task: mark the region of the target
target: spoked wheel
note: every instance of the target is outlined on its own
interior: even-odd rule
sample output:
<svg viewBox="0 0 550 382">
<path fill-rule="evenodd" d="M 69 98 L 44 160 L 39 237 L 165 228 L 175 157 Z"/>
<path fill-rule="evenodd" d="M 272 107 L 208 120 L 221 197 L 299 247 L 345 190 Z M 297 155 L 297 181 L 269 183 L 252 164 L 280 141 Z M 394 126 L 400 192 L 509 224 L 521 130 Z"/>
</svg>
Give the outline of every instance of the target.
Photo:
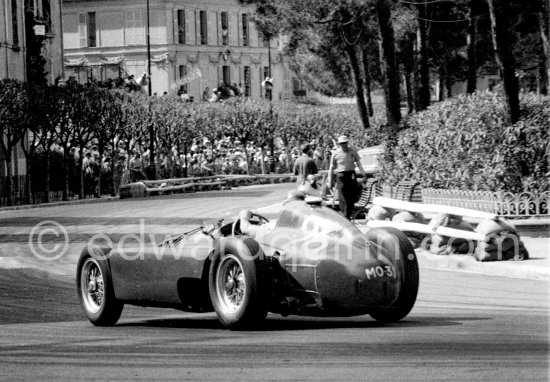
<svg viewBox="0 0 550 382">
<path fill-rule="evenodd" d="M 243 303 L 246 291 L 246 281 L 241 262 L 236 256 L 231 254 L 226 256 L 221 260 L 216 277 L 216 289 L 217 297 L 224 310 L 228 312 L 237 312 Z"/>
<path fill-rule="evenodd" d="M 107 261 L 90 255 L 87 251 L 84 251 L 79 260 L 77 270 L 77 287 L 79 299 L 82 307 L 87 317 L 94 325 L 101 326 L 110 326 L 115 324 L 120 317 L 123 307 L 123 303 L 115 299 L 111 277 Z"/>
<path fill-rule="evenodd" d="M 105 290 L 103 276 L 97 261 L 90 257 L 85 260 L 81 271 L 82 275 L 81 280 L 81 288 L 83 301 L 86 310 L 92 313 L 97 313 L 101 308 L 103 304 Z"/>
<path fill-rule="evenodd" d="M 209 283 L 209 291 L 213 306 L 221 323 L 228 328 L 237 329 L 251 328 L 262 323 L 266 317 L 269 293 L 269 281 L 265 261 L 257 243 L 251 239 L 231 239 L 222 243 L 220 253 L 215 254 L 210 266 Z"/>
</svg>

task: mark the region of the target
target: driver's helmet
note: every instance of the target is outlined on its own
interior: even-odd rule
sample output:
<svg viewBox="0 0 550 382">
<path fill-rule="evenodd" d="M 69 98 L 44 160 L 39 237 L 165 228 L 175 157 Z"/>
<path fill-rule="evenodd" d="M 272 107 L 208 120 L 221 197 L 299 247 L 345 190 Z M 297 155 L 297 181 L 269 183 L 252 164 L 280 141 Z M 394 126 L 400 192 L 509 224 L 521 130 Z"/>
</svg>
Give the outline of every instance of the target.
<svg viewBox="0 0 550 382">
<path fill-rule="evenodd" d="M 292 190 L 288 192 L 287 197 L 287 201 L 296 200 L 304 200 L 306 196 L 305 193 L 299 190 Z"/>
<path fill-rule="evenodd" d="M 246 219 L 248 220 L 252 218 L 252 212 L 249 210 L 241 210 L 239 213 L 239 218 L 242 219 Z"/>
</svg>

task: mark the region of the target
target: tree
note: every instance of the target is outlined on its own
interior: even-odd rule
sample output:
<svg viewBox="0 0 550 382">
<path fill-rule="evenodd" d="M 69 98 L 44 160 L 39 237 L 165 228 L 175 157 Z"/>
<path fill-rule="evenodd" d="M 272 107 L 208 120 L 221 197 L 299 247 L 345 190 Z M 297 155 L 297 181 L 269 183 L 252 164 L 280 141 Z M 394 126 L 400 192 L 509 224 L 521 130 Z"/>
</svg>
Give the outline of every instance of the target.
<svg viewBox="0 0 550 382">
<path fill-rule="evenodd" d="M 519 119 L 520 114 L 519 101 L 519 86 L 516 74 L 516 69 L 515 60 L 513 54 L 514 41 L 511 33 L 509 33 L 510 27 L 508 22 L 510 15 L 508 8 L 507 0 L 487 0 L 490 12 L 492 36 L 496 60 L 500 69 L 501 76 L 503 80 L 506 103 L 509 116 L 512 123 L 516 123 Z"/>
<path fill-rule="evenodd" d="M 125 122 L 124 129 L 119 131 L 120 140 L 124 142 L 129 155 L 130 154 L 136 150 L 140 150 L 149 139 L 149 122 L 152 118 L 150 105 L 150 98 L 146 95 L 140 92 L 133 92 L 126 95 L 122 100 L 121 108 L 123 117 L 122 117 Z M 129 165 L 130 155 L 126 158 Z"/>
<path fill-rule="evenodd" d="M 541 40 L 543 48 L 543 55 L 541 55 L 541 61 L 540 72 L 542 81 L 542 85 L 543 89 L 541 92 L 547 95 L 550 91 L 550 2 L 546 1 L 546 3 L 542 0 L 543 2 L 540 10 L 538 14 L 540 33 Z M 544 78 L 547 81 L 544 84 Z M 544 63 L 547 63 L 545 68 Z"/>
<path fill-rule="evenodd" d="M 154 123 L 154 127 L 157 133 L 158 145 L 160 152 L 167 156 L 167 169 L 171 178 L 175 176 L 175 168 L 172 158 L 179 155 L 181 148 L 183 142 L 187 142 L 192 135 L 190 127 L 193 125 L 190 121 L 190 114 L 189 109 L 194 106 L 190 104 L 184 103 L 174 98 L 163 97 L 156 101 L 153 105 L 155 116 Z"/>
<path fill-rule="evenodd" d="M 396 128 L 401 119 L 400 102 L 400 88 L 399 73 L 396 56 L 394 32 L 391 16 L 391 5 L 390 0 L 377 0 L 376 9 L 379 27 L 380 39 L 380 49 L 383 78 L 384 78 L 384 87 L 386 99 L 386 112 L 389 126 Z"/>
<path fill-rule="evenodd" d="M 318 65 L 319 59 L 328 58 L 324 63 L 326 68 L 334 68 L 333 77 L 347 81 L 341 85 L 349 83 L 348 79 L 352 79 L 358 102 L 358 110 L 365 128 L 369 128 L 369 120 L 367 107 L 365 101 L 362 70 L 357 50 L 357 46 L 365 29 L 363 25 L 363 20 L 368 12 L 362 1 L 348 1 L 340 0 L 336 2 L 327 0 L 307 0 L 298 2 L 291 0 L 241 0 L 241 2 L 256 5 L 256 17 L 258 28 L 262 34 L 273 33 L 273 25 L 277 25 L 279 32 L 290 36 L 290 44 L 286 52 L 295 58 L 293 68 L 297 69 L 301 59 L 315 65 L 306 65 L 302 70 L 317 66 L 316 73 L 319 74 Z M 344 68 L 335 64 L 342 61 L 341 56 L 337 58 L 338 51 L 346 53 L 351 71 L 348 77 L 336 74 Z M 320 78 L 314 74 L 308 76 L 302 74 L 304 79 Z M 338 46 L 337 51 L 333 50 L 332 46 Z M 312 86 L 322 81 L 313 81 Z"/>
<path fill-rule="evenodd" d="M 44 89 L 43 97 L 40 97 L 40 104 L 37 109 L 39 112 L 39 118 L 36 119 L 35 125 L 32 130 L 37 144 L 43 151 L 45 156 L 45 169 L 44 173 L 45 179 L 44 202 L 48 203 L 50 200 L 50 192 L 51 176 L 50 172 L 51 158 L 51 149 L 53 145 L 57 140 L 60 132 L 67 121 L 66 116 L 66 111 L 64 107 L 65 103 L 65 89 L 55 86 L 49 86 Z"/>
<path fill-rule="evenodd" d="M 357 105 L 360 117 L 363 123 L 363 127 L 366 129 L 370 127 L 369 118 L 369 114 L 368 109 L 366 104 L 365 95 L 364 88 L 365 90 L 364 79 L 363 81 L 364 76 L 362 70 L 364 70 L 361 64 L 356 45 L 347 43 L 345 49 L 352 68 L 352 77 L 354 81 L 355 85 L 355 93 L 357 100 Z"/>
<path fill-rule="evenodd" d="M 7 197 L 7 204 L 12 205 L 14 201 L 12 184 L 13 178 L 12 160 L 14 151 L 16 147 L 21 141 L 25 134 L 32 114 L 29 104 L 29 97 L 26 85 L 16 80 L 5 79 L 0 82 L 0 149 L 3 155 L 7 171 L 6 187 Z"/>
<path fill-rule="evenodd" d="M 539 13 L 539 23 L 540 27 L 541 39 L 543 43 L 544 51 L 546 58 L 546 62 L 547 66 L 546 71 L 547 75 L 546 76 L 547 83 L 546 88 L 546 94 L 550 94 L 550 2 L 547 1 Z"/>
<path fill-rule="evenodd" d="M 113 175 L 112 179 L 111 192 L 112 196 L 116 196 L 117 186 L 116 176 L 121 176 L 121 174 L 115 174 L 115 166 L 118 160 L 117 139 L 121 134 L 126 124 L 125 115 L 122 110 L 122 106 L 125 101 L 126 93 L 121 91 L 106 91 L 98 101 L 96 105 L 99 118 L 99 122 L 93 126 L 93 138 L 97 141 L 99 154 L 103 157 L 107 149 L 110 145 L 112 151 L 111 164 L 111 172 Z M 103 166 L 99 165 L 98 187 L 100 193 L 102 186 L 102 180 Z"/>
<path fill-rule="evenodd" d="M 271 141 L 275 132 L 274 125 L 271 120 L 272 119 L 271 104 L 263 100 L 258 100 L 246 98 L 236 98 L 225 103 L 221 108 L 226 109 L 220 114 L 224 117 L 221 122 L 224 127 L 226 135 L 236 138 L 243 145 L 245 158 L 247 165 L 247 174 L 250 174 L 251 160 L 247 147 L 249 143 L 254 142 L 263 143 Z"/>
<path fill-rule="evenodd" d="M 26 160 L 26 175 L 27 203 L 32 204 L 32 195 L 33 183 L 31 167 L 33 158 L 34 158 L 38 149 L 43 145 L 44 141 L 48 141 L 48 126 L 47 121 L 44 117 L 46 113 L 45 102 L 47 98 L 47 92 L 45 87 L 29 85 L 28 88 L 29 116 L 29 122 L 27 126 L 27 138 L 21 146 L 23 152 Z M 46 202 L 49 202 L 49 195 L 47 195 Z"/>
<path fill-rule="evenodd" d="M 57 123 L 52 126 L 55 130 L 55 142 L 63 149 L 63 165 L 62 163 L 64 183 L 62 198 L 64 201 L 68 200 L 70 191 L 69 170 L 69 161 L 71 157 L 70 151 L 73 146 L 73 137 L 71 115 L 72 102 L 77 97 L 77 93 L 83 88 L 74 81 L 68 81 L 65 86 L 55 88 L 54 93 L 57 97 L 53 100 L 56 111 L 51 118 L 51 122 Z"/>
<path fill-rule="evenodd" d="M 477 87 L 477 51 L 478 43 L 477 45 L 478 31 L 478 17 L 479 0 L 471 0 L 469 4 L 468 17 L 469 19 L 468 24 L 467 47 L 468 62 L 467 83 L 467 93 L 471 94 L 475 92 Z"/>
<path fill-rule="evenodd" d="M 104 97 L 107 97 L 106 91 L 101 90 L 94 84 L 86 87 L 75 85 L 70 100 L 68 109 L 69 117 L 71 121 L 71 136 L 73 144 L 77 146 L 79 154 L 78 161 L 78 170 L 80 182 L 79 193 L 79 199 L 83 199 L 86 195 L 85 191 L 85 180 L 86 172 L 93 171 L 93 168 L 83 168 L 84 153 L 87 145 L 91 142 L 94 137 L 94 133 L 101 124 Z"/>
<path fill-rule="evenodd" d="M 430 90 L 429 60 L 428 55 L 428 27 L 427 23 L 428 15 L 428 4 L 424 3 L 418 4 L 418 13 L 419 17 L 418 24 L 418 32 L 420 43 L 419 57 L 420 69 L 419 68 L 420 76 L 420 86 L 418 90 L 419 110 L 424 110 L 429 106 L 431 97 Z"/>
</svg>

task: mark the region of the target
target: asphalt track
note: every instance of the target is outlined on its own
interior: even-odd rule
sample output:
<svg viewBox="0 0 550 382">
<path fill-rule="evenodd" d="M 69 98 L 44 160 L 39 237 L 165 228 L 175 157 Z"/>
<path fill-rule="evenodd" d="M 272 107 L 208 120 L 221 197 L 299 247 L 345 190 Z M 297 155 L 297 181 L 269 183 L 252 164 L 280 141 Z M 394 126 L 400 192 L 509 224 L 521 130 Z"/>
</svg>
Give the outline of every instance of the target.
<svg viewBox="0 0 550 382">
<path fill-rule="evenodd" d="M 74 284 L 74 265 L 82 242 L 98 231 L 119 233 L 135 232 L 135 219 L 143 218 L 151 231 L 160 234 L 191 226 L 202 219 L 214 219 L 244 207 L 257 208 L 280 200 L 286 186 L 264 186 L 215 194 L 185 195 L 138 201 L 101 203 L 96 205 L 55 207 L 23 212 L 1 213 L 0 219 L 13 237 L 0 245 L 0 381 L 147 380 L 198 380 L 233 381 L 251 380 L 404 381 L 486 381 L 547 381 L 549 377 L 549 298 L 548 281 L 501 277 L 462 272 L 421 269 L 419 296 L 414 309 L 406 319 L 397 324 L 381 325 L 367 316 L 348 318 L 318 318 L 269 315 L 263 330 L 237 332 L 223 329 L 213 314 L 189 314 L 172 310 L 126 307 L 117 326 L 110 328 L 97 328 L 86 322 L 78 304 Z M 46 218 L 62 221 L 72 239 L 68 253 L 55 261 L 39 261 L 30 252 L 25 237 L 36 222 Z M 159 218 L 168 218 L 164 226 Z"/>
</svg>

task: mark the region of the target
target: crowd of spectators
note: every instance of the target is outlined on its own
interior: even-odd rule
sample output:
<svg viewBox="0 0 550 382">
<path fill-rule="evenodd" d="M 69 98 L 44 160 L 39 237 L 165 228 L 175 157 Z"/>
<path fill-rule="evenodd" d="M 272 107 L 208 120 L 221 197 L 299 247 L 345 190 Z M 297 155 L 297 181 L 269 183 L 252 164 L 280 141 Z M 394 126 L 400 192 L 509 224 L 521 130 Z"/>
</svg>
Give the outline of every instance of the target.
<svg viewBox="0 0 550 382">
<path fill-rule="evenodd" d="M 215 175 L 277 173 L 281 174 L 293 172 L 295 161 L 302 155 L 298 142 L 289 150 L 277 141 L 273 154 L 269 149 L 269 145 L 263 147 L 250 143 L 245 146 L 236 140 L 227 137 L 212 142 L 207 139 L 195 139 L 187 149 L 180 151 L 174 148 L 169 152 L 156 152 L 154 172 L 157 179 L 210 176 Z M 114 195 L 118 193 L 120 185 L 153 178 L 150 163 L 150 154 L 147 141 L 142 144 L 133 142 L 129 145 L 122 141 L 118 143 L 116 152 L 109 148 L 102 155 L 95 144 L 88 145 L 83 152 L 82 169 L 86 196 Z M 324 145 L 312 140 L 310 144 L 312 157 L 319 170 L 328 169 L 332 146 Z M 71 151 L 71 168 L 78 168 L 80 149 L 74 147 Z M 78 174 L 73 174 L 71 183 L 75 182 L 79 185 Z"/>
<path fill-rule="evenodd" d="M 328 145 L 317 142 L 292 142 L 288 147 L 277 141 L 272 152 L 271 145 L 260 146 L 254 143 L 243 144 L 228 136 L 212 142 L 205 138 L 195 139 L 187 148 L 155 149 L 155 167 L 150 167 L 149 142 L 118 142 L 116 150 L 108 147 L 100 153 L 97 146 L 91 143 L 82 149 L 81 175 L 79 170 L 81 150 L 75 147 L 71 149 L 69 168 L 69 187 L 75 194 L 80 187 L 80 180 L 82 175 L 85 196 L 98 196 L 108 194 L 117 195 L 121 185 L 153 178 L 162 179 L 236 174 L 287 173 L 293 172 L 295 162 L 302 154 L 300 147 L 305 143 L 309 143 L 311 148 L 310 154 L 319 170 L 328 168 L 331 152 L 335 148 L 333 142 Z M 221 83 L 217 88 L 205 87 L 199 102 L 218 102 L 232 97 L 245 96 L 247 92 L 241 84 Z M 145 72 L 141 77 L 137 78 L 133 75 L 115 80 L 110 80 L 100 85 L 110 88 L 119 87 L 131 92 L 142 91 L 149 81 Z M 183 102 L 195 102 L 195 97 L 188 95 L 186 85 L 181 85 L 175 95 Z M 169 96 L 166 91 L 162 96 Z"/>
</svg>

